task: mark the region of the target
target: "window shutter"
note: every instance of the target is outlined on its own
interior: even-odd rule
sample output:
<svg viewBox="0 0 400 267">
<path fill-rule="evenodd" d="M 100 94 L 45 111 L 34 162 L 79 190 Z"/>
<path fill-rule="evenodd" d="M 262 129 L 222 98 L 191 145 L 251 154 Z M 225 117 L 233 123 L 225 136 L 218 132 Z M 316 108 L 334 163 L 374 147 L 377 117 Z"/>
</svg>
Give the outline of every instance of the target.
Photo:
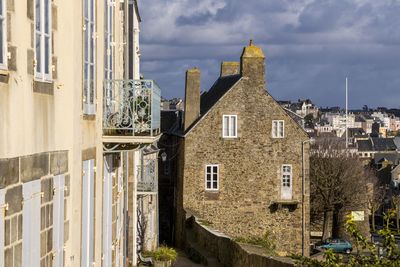
<svg viewBox="0 0 400 267">
<path fill-rule="evenodd" d="M 4 266 L 4 230 L 5 232 L 4 225 L 5 205 L 5 190 L 0 190 L 0 234 L 0 266 Z"/>
<path fill-rule="evenodd" d="M 108 166 L 108 162 L 112 161 L 107 161 L 105 156 L 104 161 L 104 172 L 103 191 L 104 189 L 103 196 L 103 267 L 111 267 L 112 263 L 112 174 L 111 170 L 112 170 L 111 166 Z"/>
<path fill-rule="evenodd" d="M 88 160 L 83 162 L 83 170 L 84 172 L 82 184 L 82 248 L 81 246 L 82 252 L 81 265 L 82 267 L 93 266 L 93 239 L 94 205 L 94 175 L 93 171 L 94 165 L 94 160 Z"/>
<path fill-rule="evenodd" d="M 38 267 L 40 266 L 40 218 L 41 210 L 40 212 L 41 196 L 41 181 L 39 180 L 26 183 L 23 186 L 23 243 L 23 266 Z"/>
<path fill-rule="evenodd" d="M 59 175 L 54 177 L 54 195 L 53 200 L 54 204 L 53 205 L 53 244 L 54 258 L 54 262 L 53 267 L 63 267 L 63 261 L 64 253 L 63 249 L 64 239 L 64 197 L 65 175 Z"/>
</svg>

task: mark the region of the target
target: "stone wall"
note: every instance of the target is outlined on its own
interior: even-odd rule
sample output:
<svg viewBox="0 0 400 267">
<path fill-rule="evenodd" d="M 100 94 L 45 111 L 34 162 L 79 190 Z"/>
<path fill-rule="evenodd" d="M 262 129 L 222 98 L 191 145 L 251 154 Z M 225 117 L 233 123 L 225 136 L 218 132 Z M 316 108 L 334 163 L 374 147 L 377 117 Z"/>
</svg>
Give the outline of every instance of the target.
<svg viewBox="0 0 400 267">
<path fill-rule="evenodd" d="M 241 267 L 245 266 L 258 267 L 289 267 L 294 266 L 293 262 L 287 258 L 269 256 L 264 254 L 262 248 L 256 246 L 240 243 L 240 244 L 234 241 L 228 236 L 223 235 L 208 228 L 200 224 L 197 220 L 193 219 L 191 225 L 197 243 L 208 251 L 225 266 L 234 267 Z"/>
<path fill-rule="evenodd" d="M 35 180 L 41 180 L 41 209 L 40 213 L 41 229 L 40 239 L 41 247 L 40 249 L 41 253 L 40 257 L 42 266 L 51 266 L 52 262 L 53 242 L 53 193 L 54 195 L 53 178 L 56 175 L 65 174 L 65 183 L 66 189 L 64 195 L 64 243 L 68 240 L 69 234 L 69 221 L 67 217 L 67 200 L 69 193 L 70 178 L 68 174 L 68 151 L 59 151 L 55 152 L 48 152 L 14 158 L 0 159 L 0 190 L 5 190 L 5 203 L 9 206 L 5 211 L 5 227 L 4 231 L 5 241 L 5 266 L 16 267 L 22 265 L 22 231 L 23 220 L 28 218 L 23 218 L 23 184 Z"/>
</svg>

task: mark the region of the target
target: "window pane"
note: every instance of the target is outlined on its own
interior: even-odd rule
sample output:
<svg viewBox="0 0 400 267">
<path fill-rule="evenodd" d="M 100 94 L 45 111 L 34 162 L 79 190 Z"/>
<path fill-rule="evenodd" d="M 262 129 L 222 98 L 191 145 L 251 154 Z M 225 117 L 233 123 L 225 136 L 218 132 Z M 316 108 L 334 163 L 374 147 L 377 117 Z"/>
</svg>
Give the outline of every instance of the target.
<svg viewBox="0 0 400 267">
<path fill-rule="evenodd" d="M 229 136 L 229 118 L 228 116 L 224 116 L 223 119 L 223 126 L 224 136 Z"/>
<path fill-rule="evenodd" d="M 49 0 L 44 0 L 45 4 L 44 5 L 44 13 L 45 25 L 45 29 L 44 29 L 46 33 L 49 33 L 50 32 L 49 28 L 50 30 L 50 20 L 49 5 L 49 3 L 50 5 Z"/>
<path fill-rule="evenodd" d="M 236 130 L 236 117 L 232 116 L 231 118 L 231 122 L 230 127 L 231 131 L 230 136 L 235 136 Z"/>
<path fill-rule="evenodd" d="M 217 180 L 213 181 L 213 189 L 217 189 L 218 187 L 217 181 L 215 181 Z"/>
<path fill-rule="evenodd" d="M 89 36 L 90 44 L 90 59 L 89 57 L 90 63 L 94 63 L 94 43 L 93 28 L 93 24 L 90 24 Z"/>
<path fill-rule="evenodd" d="M 84 0 L 84 17 L 87 18 L 88 18 L 88 0 Z"/>
<path fill-rule="evenodd" d="M 89 61 L 88 57 L 89 53 L 89 37 L 88 39 L 89 33 L 89 24 L 87 20 L 85 20 L 85 28 L 86 30 L 84 38 L 84 50 L 85 48 L 84 53 L 85 54 L 84 57 L 85 61 Z"/>
<path fill-rule="evenodd" d="M 210 174 L 211 172 L 211 166 L 207 166 L 207 174 Z"/>
<path fill-rule="evenodd" d="M 0 19 L 0 63 L 2 64 L 6 63 L 4 61 L 4 50 L 3 37 L 4 23 L 4 19 Z M 0 3 L 0 6 L 2 6 L 2 3 Z"/>
<path fill-rule="evenodd" d="M 45 64 L 45 74 L 49 74 L 50 66 L 49 67 L 50 61 L 50 38 L 47 36 L 45 36 L 45 55 L 44 53 L 45 60 L 44 58 Z"/>
<path fill-rule="evenodd" d="M 283 131 L 284 125 L 283 127 L 283 122 L 280 122 L 279 125 L 279 137 L 283 137 Z"/>
<path fill-rule="evenodd" d="M 277 137 L 277 125 L 276 121 L 273 121 L 272 129 L 272 133 L 273 137 Z"/>
<path fill-rule="evenodd" d="M 211 174 L 207 173 L 207 181 L 211 181 Z"/>
<path fill-rule="evenodd" d="M 88 78 L 89 68 L 87 63 L 85 63 L 84 66 L 84 81 L 83 88 L 84 92 L 83 93 L 83 97 L 84 103 L 88 103 L 88 97 L 87 99 L 88 91 Z"/>
<path fill-rule="evenodd" d="M 35 42 L 36 58 L 35 57 L 36 63 L 36 71 L 40 73 L 42 71 L 41 68 L 41 49 L 40 42 L 41 36 L 40 34 L 36 34 Z"/>
<path fill-rule="evenodd" d="M 40 31 L 41 29 L 41 19 L 40 4 L 40 0 L 36 0 L 35 5 L 35 27 L 37 31 Z"/>
<path fill-rule="evenodd" d="M 209 181 L 207 181 L 207 189 L 210 189 L 211 187 L 211 182 Z"/>
<path fill-rule="evenodd" d="M 90 96 L 89 103 L 92 104 L 94 103 L 94 88 L 95 84 L 94 73 L 94 65 L 91 65 L 90 68 L 90 85 L 89 90 Z"/>
<path fill-rule="evenodd" d="M 217 174 L 218 168 L 217 166 L 213 166 L 213 173 L 216 174 Z"/>
<path fill-rule="evenodd" d="M 94 4 L 94 0 L 90 0 L 90 15 L 91 21 L 94 21 L 94 8 L 95 10 Z"/>
</svg>

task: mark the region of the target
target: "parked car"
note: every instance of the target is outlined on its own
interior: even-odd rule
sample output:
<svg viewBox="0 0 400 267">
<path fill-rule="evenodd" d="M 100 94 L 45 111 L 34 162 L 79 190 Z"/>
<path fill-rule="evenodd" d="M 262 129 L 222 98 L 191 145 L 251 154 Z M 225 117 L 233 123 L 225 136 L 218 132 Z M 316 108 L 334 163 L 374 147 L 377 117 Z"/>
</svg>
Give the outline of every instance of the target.
<svg viewBox="0 0 400 267">
<path fill-rule="evenodd" d="M 331 249 L 335 252 L 340 252 L 348 254 L 350 254 L 352 250 L 352 245 L 350 242 L 343 239 L 330 239 L 323 241 L 321 245 L 317 246 L 317 248 L 323 250 L 327 249 Z"/>
</svg>

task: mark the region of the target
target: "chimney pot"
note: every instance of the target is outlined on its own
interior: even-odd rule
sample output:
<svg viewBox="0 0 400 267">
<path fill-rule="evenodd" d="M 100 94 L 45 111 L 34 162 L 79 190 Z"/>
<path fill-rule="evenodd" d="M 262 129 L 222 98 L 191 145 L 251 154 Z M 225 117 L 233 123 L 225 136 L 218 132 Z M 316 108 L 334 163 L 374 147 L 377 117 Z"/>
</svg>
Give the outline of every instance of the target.
<svg viewBox="0 0 400 267">
<path fill-rule="evenodd" d="M 220 77 L 223 77 L 233 75 L 240 74 L 240 63 L 238 62 L 222 62 L 221 65 L 221 70 Z"/>
</svg>

